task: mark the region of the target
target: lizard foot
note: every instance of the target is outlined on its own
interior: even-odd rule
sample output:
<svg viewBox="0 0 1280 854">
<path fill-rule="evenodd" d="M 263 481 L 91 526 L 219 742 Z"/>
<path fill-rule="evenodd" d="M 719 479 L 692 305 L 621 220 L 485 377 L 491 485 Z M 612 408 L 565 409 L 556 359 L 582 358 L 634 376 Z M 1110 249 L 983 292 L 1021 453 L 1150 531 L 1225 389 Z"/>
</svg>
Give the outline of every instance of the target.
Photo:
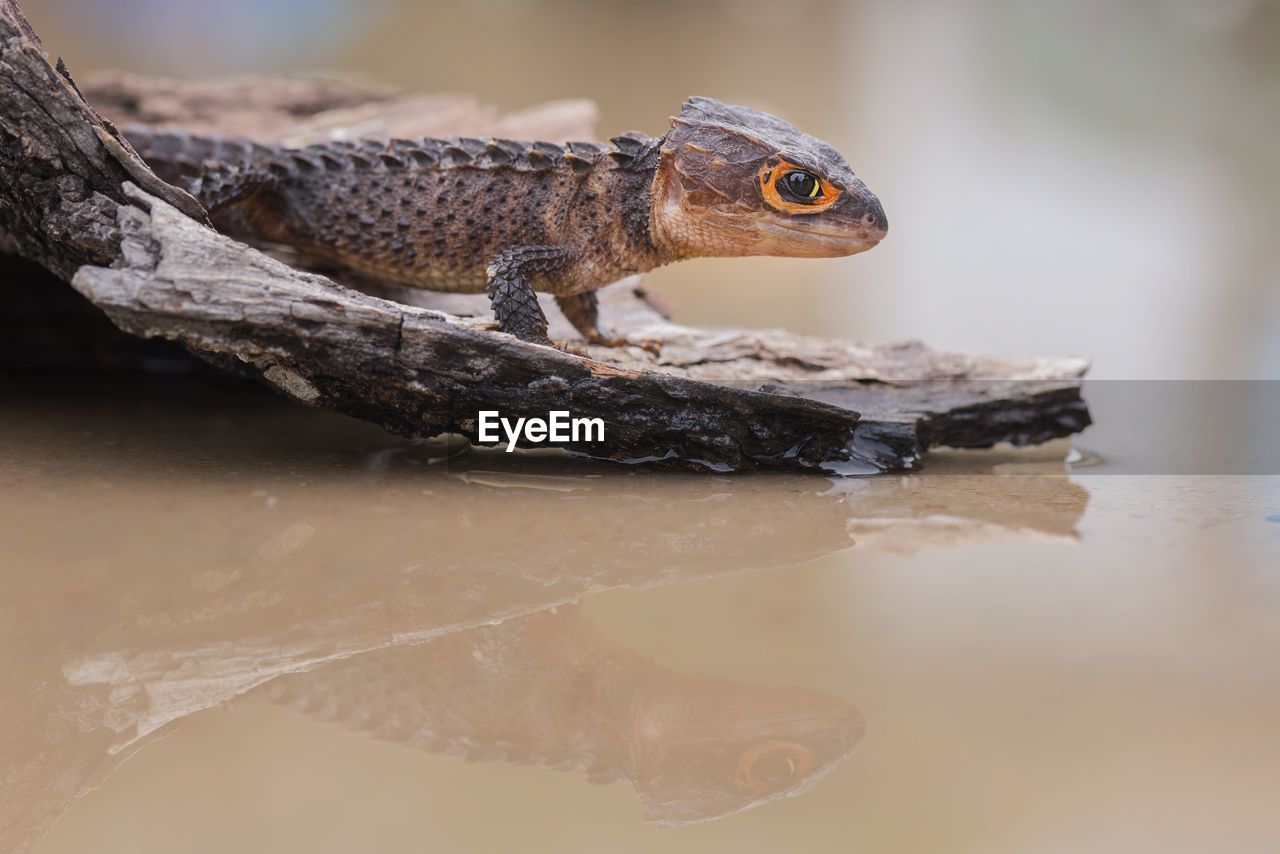
<svg viewBox="0 0 1280 854">
<path fill-rule="evenodd" d="M 602 330 L 598 324 L 598 301 L 596 292 L 588 291 L 583 293 L 556 297 L 557 303 L 566 317 L 590 345 L 612 348 L 634 346 L 645 350 L 657 356 L 661 348 L 661 342 L 653 339 L 633 340 L 624 335 L 616 336 Z"/>
</svg>

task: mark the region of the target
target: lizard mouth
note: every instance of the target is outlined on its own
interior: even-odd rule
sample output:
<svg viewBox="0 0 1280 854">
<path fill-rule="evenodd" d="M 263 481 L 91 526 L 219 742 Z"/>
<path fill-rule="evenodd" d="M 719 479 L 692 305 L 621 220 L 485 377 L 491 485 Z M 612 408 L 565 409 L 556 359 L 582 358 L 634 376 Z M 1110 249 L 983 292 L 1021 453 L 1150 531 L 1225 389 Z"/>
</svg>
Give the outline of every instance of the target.
<svg viewBox="0 0 1280 854">
<path fill-rule="evenodd" d="M 794 218 L 789 220 L 764 219 L 755 224 L 766 243 L 779 254 L 815 257 L 834 257 L 855 254 L 872 248 L 882 240 L 888 229 L 856 221 L 850 222 L 827 220 L 817 221 Z"/>
</svg>

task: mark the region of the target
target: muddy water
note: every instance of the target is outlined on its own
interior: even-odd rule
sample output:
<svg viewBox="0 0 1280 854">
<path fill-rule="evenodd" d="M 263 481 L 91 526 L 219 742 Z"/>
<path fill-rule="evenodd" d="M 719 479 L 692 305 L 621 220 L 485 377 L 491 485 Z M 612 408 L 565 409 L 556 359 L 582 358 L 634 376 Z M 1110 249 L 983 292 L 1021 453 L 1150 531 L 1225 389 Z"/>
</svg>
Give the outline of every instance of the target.
<svg viewBox="0 0 1280 854">
<path fill-rule="evenodd" d="M 1273 851 L 1280 843 L 1275 801 L 1280 781 L 1280 480 L 1275 477 L 1103 475 L 1065 469 L 1066 443 L 1027 452 L 951 453 L 918 476 L 845 480 L 791 476 L 697 477 L 600 468 L 553 456 L 470 453 L 446 442 L 408 443 L 351 420 L 186 380 L 101 388 L 7 384 L 0 419 L 0 674 L 0 849 L 47 852 L 544 850 L 695 851 Z"/>
</svg>

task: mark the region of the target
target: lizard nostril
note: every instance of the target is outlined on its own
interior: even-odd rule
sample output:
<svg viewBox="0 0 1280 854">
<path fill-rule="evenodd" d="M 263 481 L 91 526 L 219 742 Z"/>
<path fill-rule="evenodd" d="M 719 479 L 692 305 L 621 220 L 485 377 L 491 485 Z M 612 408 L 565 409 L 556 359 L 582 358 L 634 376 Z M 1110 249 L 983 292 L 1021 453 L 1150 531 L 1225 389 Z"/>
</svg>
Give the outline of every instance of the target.
<svg viewBox="0 0 1280 854">
<path fill-rule="evenodd" d="M 860 219 L 860 224 L 866 228 L 875 229 L 881 231 L 887 231 L 887 219 L 880 205 L 876 201 L 871 207 Z"/>
</svg>

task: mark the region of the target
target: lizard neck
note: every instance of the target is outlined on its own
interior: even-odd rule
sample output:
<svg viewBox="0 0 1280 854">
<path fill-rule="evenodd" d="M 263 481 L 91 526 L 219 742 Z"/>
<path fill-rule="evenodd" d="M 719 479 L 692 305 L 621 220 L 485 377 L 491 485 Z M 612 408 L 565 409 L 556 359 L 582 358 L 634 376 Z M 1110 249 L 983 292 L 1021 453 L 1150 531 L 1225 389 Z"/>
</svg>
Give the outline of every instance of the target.
<svg viewBox="0 0 1280 854">
<path fill-rule="evenodd" d="M 690 215 L 685 208 L 684 191 L 679 170 L 673 158 L 665 152 L 666 137 L 662 137 L 655 147 L 648 197 L 649 215 L 649 240 L 665 263 L 713 254 L 693 248 L 698 241 L 691 239 L 698 230 L 698 218 Z"/>
<path fill-rule="evenodd" d="M 631 275 L 646 272 L 678 258 L 654 242 L 651 221 L 651 196 L 659 161 L 658 140 L 649 137 L 643 142 L 631 139 L 640 149 L 636 155 L 619 164 L 607 153 L 597 158 L 593 172 L 576 181 L 568 174 L 556 184 L 573 188 L 564 193 L 551 217 L 557 224 L 552 233 L 552 241 L 575 251 L 575 261 L 560 283 L 570 294 L 593 290 Z"/>
<path fill-rule="evenodd" d="M 614 219 L 621 224 L 621 255 L 627 258 L 627 273 L 641 273 L 681 259 L 681 255 L 673 252 L 654 227 L 654 194 L 659 178 L 660 149 L 663 139 L 650 137 L 640 155 L 624 168 L 609 169 L 605 194 Z"/>
<path fill-rule="evenodd" d="M 658 227 L 655 204 L 663 179 L 661 156 L 662 138 L 653 139 L 646 154 L 636 162 L 633 168 L 636 178 L 626 198 L 629 209 L 625 218 L 628 241 L 638 254 L 644 256 L 649 262 L 648 270 L 682 259 L 684 255 L 675 250 Z"/>
</svg>

